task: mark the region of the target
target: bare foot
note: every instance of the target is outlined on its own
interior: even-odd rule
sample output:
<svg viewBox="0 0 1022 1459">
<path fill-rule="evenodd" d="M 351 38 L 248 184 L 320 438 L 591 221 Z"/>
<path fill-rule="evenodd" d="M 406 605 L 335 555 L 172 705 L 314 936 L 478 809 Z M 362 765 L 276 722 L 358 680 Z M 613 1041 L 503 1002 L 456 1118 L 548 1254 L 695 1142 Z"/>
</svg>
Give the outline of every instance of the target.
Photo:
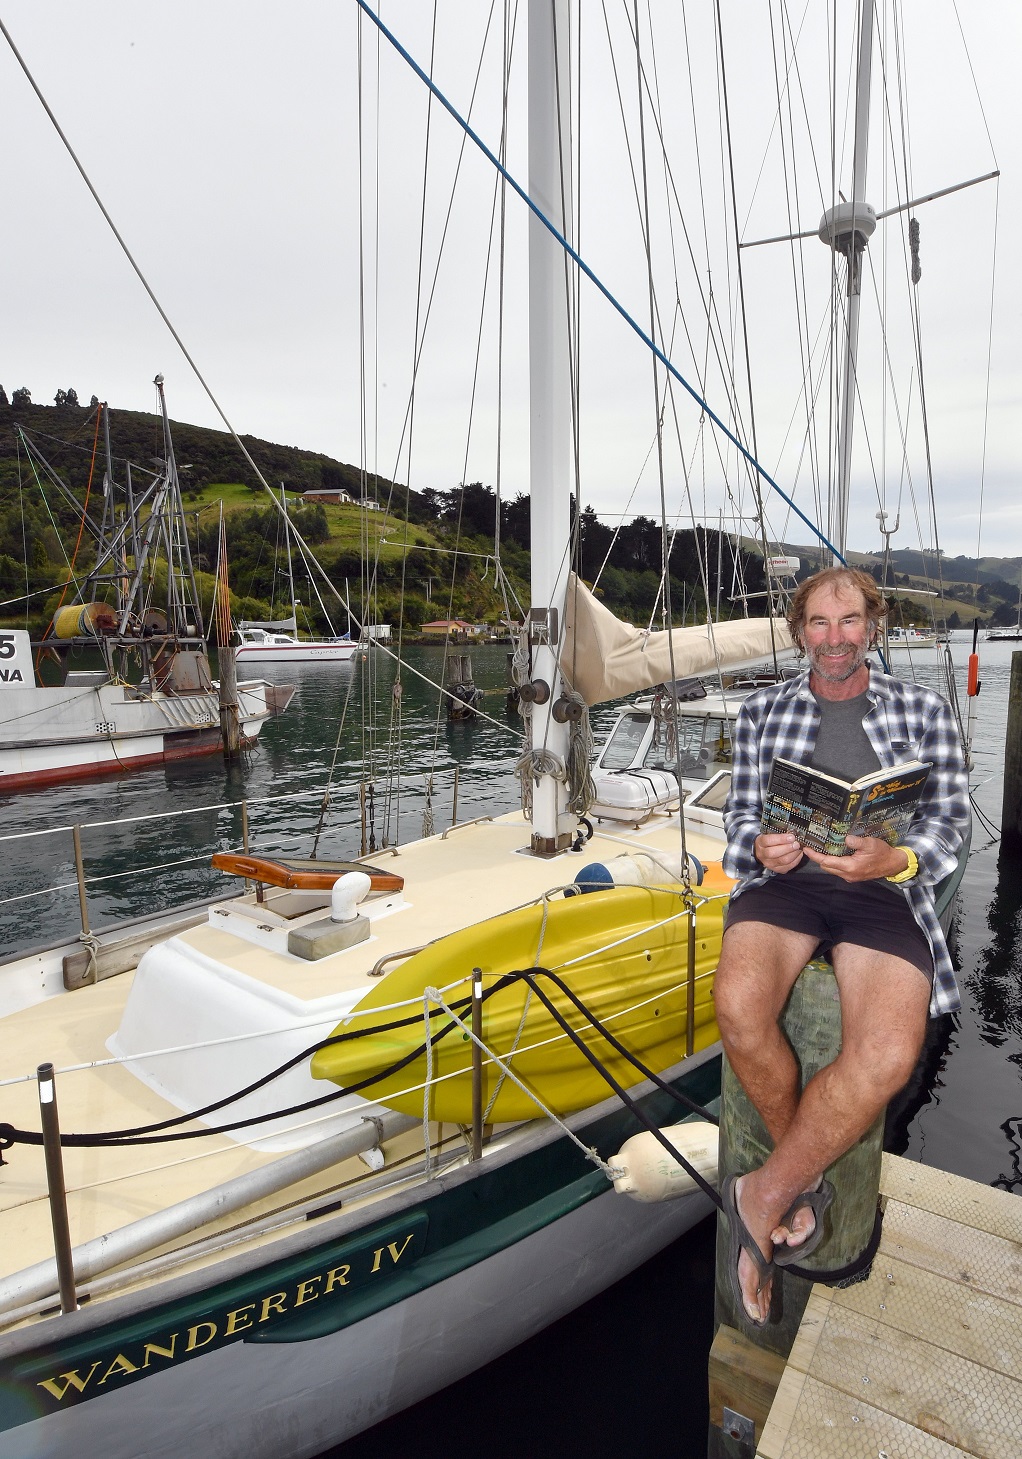
<svg viewBox="0 0 1022 1459">
<path fill-rule="evenodd" d="M 816 1229 L 816 1217 L 812 1208 L 807 1205 L 797 1207 L 789 1223 L 776 1225 L 771 1233 L 771 1240 L 774 1246 L 786 1245 L 791 1248 L 797 1248 L 804 1244 Z M 818 1190 L 822 1181 L 822 1177 L 806 1189 L 812 1191 Z"/>
<path fill-rule="evenodd" d="M 768 1320 L 771 1305 L 772 1277 L 763 1278 L 752 1257 L 743 1245 L 738 1258 L 738 1280 L 746 1313 L 752 1321 L 761 1324 Z M 772 1223 L 771 1215 L 763 1210 L 755 1200 L 754 1192 L 750 1191 L 747 1200 L 740 1195 L 754 1179 L 754 1175 L 748 1175 L 735 1182 L 734 1191 L 735 1206 L 765 1260 L 772 1260 L 773 1244 L 769 1233 Z"/>
</svg>

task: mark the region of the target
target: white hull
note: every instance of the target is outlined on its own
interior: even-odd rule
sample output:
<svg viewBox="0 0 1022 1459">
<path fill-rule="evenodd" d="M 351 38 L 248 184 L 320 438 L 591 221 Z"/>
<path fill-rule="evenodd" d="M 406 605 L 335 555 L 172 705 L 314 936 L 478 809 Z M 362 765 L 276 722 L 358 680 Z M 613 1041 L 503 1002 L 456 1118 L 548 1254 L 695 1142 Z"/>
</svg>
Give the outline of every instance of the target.
<svg viewBox="0 0 1022 1459">
<path fill-rule="evenodd" d="M 307 1342 L 258 1345 L 237 1342 L 198 1360 L 176 1366 L 95 1400 L 8 1431 L 0 1437 L 2 1459 L 79 1459 L 84 1454 L 102 1454 L 105 1459 L 146 1459 L 179 1454 L 276 1459 L 317 1455 L 488 1363 L 617 1282 L 704 1218 L 712 1206 L 701 1192 L 657 1206 L 642 1205 L 609 1192 L 482 1261 L 339 1332 Z"/>
<path fill-rule="evenodd" d="M 239 666 L 247 664 L 299 664 L 319 662 L 351 662 L 360 648 L 358 642 L 335 642 L 310 640 L 291 643 L 261 644 L 242 644 L 236 651 L 236 661 Z"/>
<path fill-rule="evenodd" d="M 902 652 L 928 650 L 936 647 L 938 642 L 936 634 L 916 634 L 909 637 L 891 638 L 887 645 L 889 652 Z"/>
<path fill-rule="evenodd" d="M 214 752 L 220 746 L 218 697 L 214 692 L 136 697 L 122 685 L 103 683 L 91 686 L 4 688 L 0 697 L 0 793 L 156 764 L 169 760 Z M 275 709 L 265 683 L 252 682 L 238 685 L 242 735 L 252 740 Z"/>
</svg>

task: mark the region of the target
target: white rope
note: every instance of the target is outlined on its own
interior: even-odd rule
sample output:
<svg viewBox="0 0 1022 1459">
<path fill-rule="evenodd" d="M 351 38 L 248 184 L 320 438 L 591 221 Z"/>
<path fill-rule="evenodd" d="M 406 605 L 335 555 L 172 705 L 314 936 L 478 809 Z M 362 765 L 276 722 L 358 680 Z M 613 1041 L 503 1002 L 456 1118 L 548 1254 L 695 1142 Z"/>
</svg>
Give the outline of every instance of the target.
<svg viewBox="0 0 1022 1459">
<path fill-rule="evenodd" d="M 321 1014 L 283 1026 L 149 1050 L 138 1051 L 124 1056 L 117 1056 L 59 1067 L 55 1071 L 56 1076 L 136 1063 L 141 1060 L 222 1047 L 255 1039 L 279 1036 L 306 1028 L 313 1028 L 330 1022 L 333 1017 L 346 1027 L 353 1019 L 406 1009 L 419 1004 L 420 998 L 417 993 L 414 997 L 391 1004 L 378 1005 L 366 1010 L 355 1009 L 339 1015 Z M 0 1088 L 37 1080 L 37 1070 L 30 1073 L 0 1079 Z M 460 978 L 443 988 L 443 992 L 450 992 L 462 985 L 464 979 Z"/>
<path fill-rule="evenodd" d="M 559 1116 L 546 1106 L 536 1093 L 521 1080 L 478 1036 L 475 1031 L 448 1006 L 438 989 L 427 987 L 424 991 L 424 1002 L 428 1027 L 428 1009 L 430 1001 L 444 1011 L 452 1020 L 502 1071 L 525 1094 L 534 1102 L 547 1118 L 569 1138 L 590 1162 L 597 1166 L 610 1180 L 614 1180 L 620 1172 L 602 1159 L 595 1148 L 585 1146 L 582 1142 Z M 431 1069 L 431 1060 L 427 1052 L 427 1068 Z M 427 1174 L 429 1169 L 429 1156 L 427 1147 Z"/>
</svg>

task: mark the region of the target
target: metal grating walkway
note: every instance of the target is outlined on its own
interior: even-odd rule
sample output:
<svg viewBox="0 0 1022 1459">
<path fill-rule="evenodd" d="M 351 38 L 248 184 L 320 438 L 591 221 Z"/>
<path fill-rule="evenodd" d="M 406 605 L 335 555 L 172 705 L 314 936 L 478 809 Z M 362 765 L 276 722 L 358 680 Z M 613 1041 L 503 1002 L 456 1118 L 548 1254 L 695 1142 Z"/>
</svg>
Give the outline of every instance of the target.
<svg viewBox="0 0 1022 1459">
<path fill-rule="evenodd" d="M 844 1289 L 814 1288 L 756 1452 L 761 1459 L 961 1459 L 962 1454 L 1001 1459 L 1022 1454 L 1022 1199 L 897 1157 L 885 1156 L 880 1190 L 886 1199 L 883 1238 L 869 1281 Z"/>
</svg>

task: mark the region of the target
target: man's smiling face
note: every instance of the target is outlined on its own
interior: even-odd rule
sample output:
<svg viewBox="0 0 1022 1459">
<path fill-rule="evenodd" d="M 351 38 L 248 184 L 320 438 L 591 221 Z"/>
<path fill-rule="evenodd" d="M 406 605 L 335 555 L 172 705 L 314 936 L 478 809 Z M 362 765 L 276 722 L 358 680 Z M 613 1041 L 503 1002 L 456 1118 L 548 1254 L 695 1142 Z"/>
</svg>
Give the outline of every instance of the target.
<svg viewBox="0 0 1022 1459">
<path fill-rule="evenodd" d="M 811 670 L 820 680 L 834 684 L 845 683 L 864 667 L 873 631 L 866 612 L 865 600 L 861 590 L 850 585 L 837 588 L 825 585 L 812 591 L 807 601 L 803 632 L 804 646 Z"/>
</svg>

